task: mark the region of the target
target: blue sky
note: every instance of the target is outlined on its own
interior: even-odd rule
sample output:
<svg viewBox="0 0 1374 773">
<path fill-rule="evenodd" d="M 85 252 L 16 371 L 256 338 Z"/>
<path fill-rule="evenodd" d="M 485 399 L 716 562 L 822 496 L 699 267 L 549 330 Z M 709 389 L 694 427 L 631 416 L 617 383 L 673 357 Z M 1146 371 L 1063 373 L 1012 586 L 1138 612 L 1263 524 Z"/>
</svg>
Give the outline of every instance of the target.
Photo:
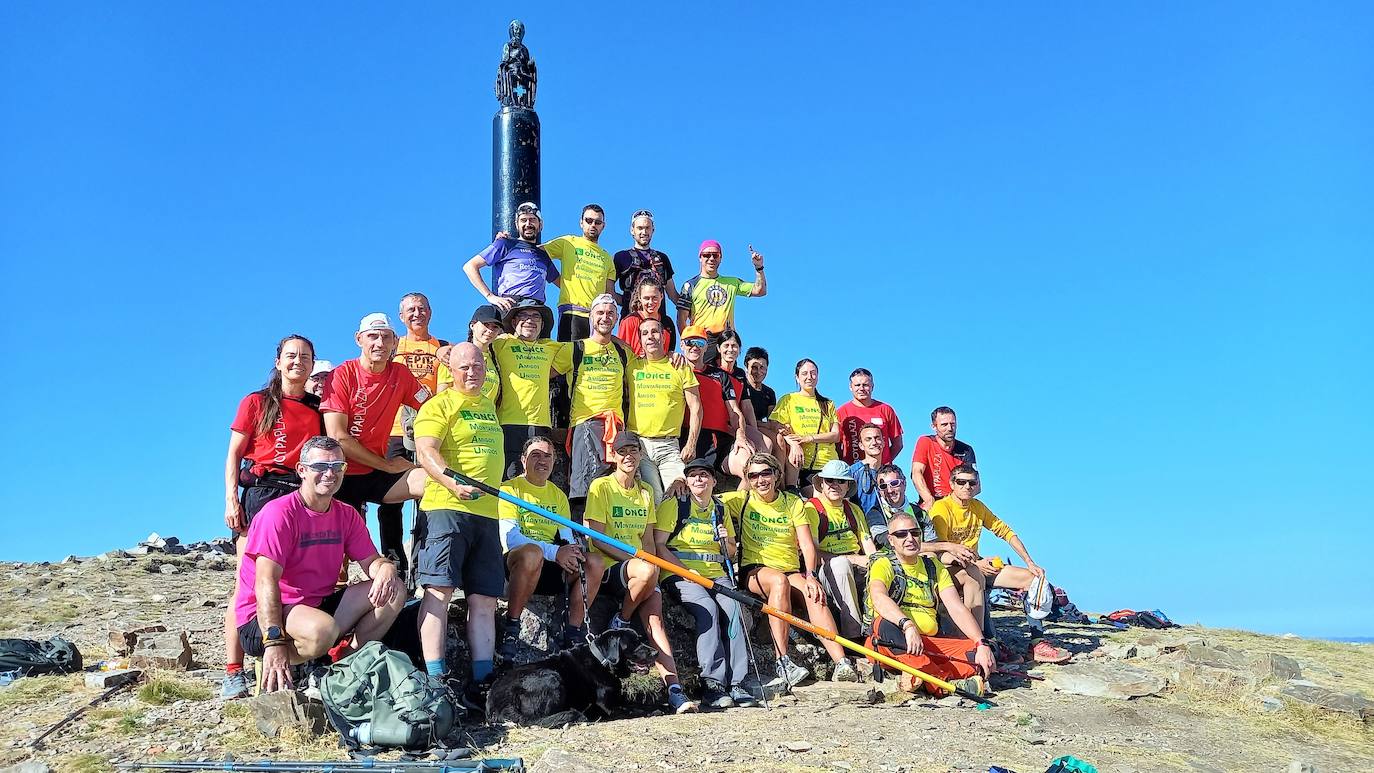
<svg viewBox="0 0 1374 773">
<path fill-rule="evenodd" d="M 845 399 L 848 370 L 866 365 L 915 438 L 934 405 L 953 404 L 984 471 L 984 500 L 1020 532 L 1035 556 L 1086 610 L 1160 607 L 1181 621 L 1318 635 L 1371 635 L 1374 611 L 1357 590 L 1374 546 L 1370 489 L 1370 292 L 1374 285 L 1374 57 L 1368 4 L 869 5 L 861 15 L 825 4 L 699 4 L 675 10 L 644 3 L 335 5 L 6 3 L 0 10 L 0 243 L 10 340 L 39 346 L 5 364 L 8 417 L 0 464 L 11 474 L 0 495 L 8 530 L 0 559 L 48 561 L 132 544 L 152 530 L 193 539 L 222 534 L 222 469 L 228 422 L 240 397 L 263 383 L 279 337 L 301 331 L 331 360 L 357 356 L 350 333 L 367 311 L 394 312 L 403 292 L 421 288 L 434 300 L 436 333 L 458 337 L 476 299 L 459 266 L 489 240 L 491 85 L 509 18 L 522 17 L 540 74 L 546 238 L 573 230 L 580 205 L 595 200 L 608 209 L 607 247 L 627 247 L 629 213 L 644 206 L 658 214 L 658 245 L 690 276 L 701 238 L 723 241 L 726 273 L 748 273 L 746 242 L 767 255 L 771 294 L 738 308 L 745 343 L 771 349 L 778 392 L 792 390 L 791 364 L 804 355 L 820 360 L 823 392 Z"/>
</svg>

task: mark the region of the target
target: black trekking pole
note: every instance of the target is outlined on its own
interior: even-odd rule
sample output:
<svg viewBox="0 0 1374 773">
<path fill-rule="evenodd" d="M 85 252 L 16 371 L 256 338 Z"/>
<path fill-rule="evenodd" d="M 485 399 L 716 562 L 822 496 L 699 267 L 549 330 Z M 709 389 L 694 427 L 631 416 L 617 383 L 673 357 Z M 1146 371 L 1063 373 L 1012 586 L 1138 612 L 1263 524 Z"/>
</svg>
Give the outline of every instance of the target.
<svg viewBox="0 0 1374 773">
<path fill-rule="evenodd" d="M 470 773 L 488 771 L 513 771 L 523 773 L 525 767 L 522 759 L 450 760 L 417 761 L 399 760 L 380 760 L 369 758 L 361 760 L 337 761 L 284 761 L 230 762 L 194 761 L 180 762 L 139 762 L 121 763 L 115 766 L 122 770 L 146 769 L 176 771 L 229 771 L 233 773 L 339 773 L 352 772 L 383 773 Z"/>
<path fill-rule="evenodd" d="M 767 696 L 767 690 L 763 682 L 761 673 L 758 668 L 751 639 L 750 632 L 743 630 L 741 609 L 743 605 L 736 601 L 735 610 L 732 615 L 731 625 L 735 631 L 744 635 L 749 662 L 754 674 L 760 685 L 760 694 L 765 711 L 772 711 Z M 719 510 L 715 506 L 713 501 L 712 514 L 712 527 L 715 533 L 722 552 L 723 565 L 728 577 L 737 578 L 733 564 L 727 551 L 724 532 Z"/>
</svg>

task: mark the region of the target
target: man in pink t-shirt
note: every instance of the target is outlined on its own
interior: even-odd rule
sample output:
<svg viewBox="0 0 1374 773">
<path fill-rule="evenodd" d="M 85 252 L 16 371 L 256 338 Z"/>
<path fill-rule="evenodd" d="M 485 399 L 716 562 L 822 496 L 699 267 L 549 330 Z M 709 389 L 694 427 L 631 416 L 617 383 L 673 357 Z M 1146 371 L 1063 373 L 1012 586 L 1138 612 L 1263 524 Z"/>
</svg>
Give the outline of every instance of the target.
<svg viewBox="0 0 1374 773">
<path fill-rule="evenodd" d="M 337 651 L 340 656 L 386 634 L 406 599 L 394 565 L 380 557 L 357 510 L 333 498 L 343 480 L 347 464 L 341 444 L 329 437 L 317 436 L 305 442 L 296 469 L 302 482 L 298 491 L 267 503 L 250 524 L 240 569 L 234 610 L 239 640 L 246 654 L 262 657 L 264 692 L 293 687 L 290 666 L 312 660 L 330 651 L 342 635 L 353 632 L 347 646 Z M 359 563 L 369 580 L 335 591 L 335 582 L 345 557 Z"/>
<path fill-rule="evenodd" d="M 866 424 L 877 426 L 882 432 L 884 444 L 881 457 L 881 464 L 889 464 L 903 449 L 903 429 L 895 412 L 889 404 L 873 399 L 872 395 L 874 384 L 871 372 L 864 368 L 857 368 L 851 373 L 849 383 L 853 399 L 837 409 L 837 415 L 840 431 L 840 454 L 842 459 L 851 464 L 861 459 L 863 455 L 858 442 L 859 431 Z"/>
<path fill-rule="evenodd" d="M 431 394 L 404 364 L 392 361 L 398 340 L 385 313 L 371 313 L 362 319 L 355 337 L 362 355 L 333 369 L 321 408 L 327 434 L 341 445 L 349 463 L 347 476 L 337 494 L 338 499 L 362 512 L 368 502 L 383 505 L 421 498 L 427 478 L 425 471 L 403 457 L 386 458 L 388 442 L 398 412 L 402 405 L 417 409 Z"/>
</svg>

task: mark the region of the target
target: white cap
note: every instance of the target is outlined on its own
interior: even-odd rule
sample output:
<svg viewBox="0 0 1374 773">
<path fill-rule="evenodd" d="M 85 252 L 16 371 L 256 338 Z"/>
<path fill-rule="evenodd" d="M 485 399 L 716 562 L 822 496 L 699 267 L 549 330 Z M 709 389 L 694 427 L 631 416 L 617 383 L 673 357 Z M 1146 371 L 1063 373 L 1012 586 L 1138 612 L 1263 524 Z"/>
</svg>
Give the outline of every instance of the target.
<svg viewBox="0 0 1374 773">
<path fill-rule="evenodd" d="M 361 319 L 357 333 L 363 333 L 375 330 L 385 330 L 395 333 L 386 314 L 379 312 L 369 314 Z"/>
<path fill-rule="evenodd" d="M 608 304 L 618 307 L 618 305 L 613 295 L 609 293 L 602 293 L 595 298 L 590 305 L 589 308 L 594 308 L 599 305 Z"/>
<path fill-rule="evenodd" d="M 313 367 L 311 374 L 312 377 L 317 375 L 329 373 L 335 368 L 332 362 L 327 360 L 316 360 Z"/>
</svg>

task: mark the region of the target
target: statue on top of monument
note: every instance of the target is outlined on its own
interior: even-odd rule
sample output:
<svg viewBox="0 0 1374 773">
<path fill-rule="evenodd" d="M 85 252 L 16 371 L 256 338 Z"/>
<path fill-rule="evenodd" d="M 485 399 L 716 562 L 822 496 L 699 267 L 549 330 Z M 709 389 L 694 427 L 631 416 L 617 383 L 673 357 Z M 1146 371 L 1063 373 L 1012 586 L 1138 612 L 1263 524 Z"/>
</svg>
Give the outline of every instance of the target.
<svg viewBox="0 0 1374 773">
<path fill-rule="evenodd" d="M 537 74 L 536 65 L 523 42 L 524 26 L 520 20 L 513 20 L 509 27 L 509 41 L 504 45 L 502 58 L 495 84 L 495 93 L 502 107 L 513 107 L 534 108 Z"/>
</svg>

